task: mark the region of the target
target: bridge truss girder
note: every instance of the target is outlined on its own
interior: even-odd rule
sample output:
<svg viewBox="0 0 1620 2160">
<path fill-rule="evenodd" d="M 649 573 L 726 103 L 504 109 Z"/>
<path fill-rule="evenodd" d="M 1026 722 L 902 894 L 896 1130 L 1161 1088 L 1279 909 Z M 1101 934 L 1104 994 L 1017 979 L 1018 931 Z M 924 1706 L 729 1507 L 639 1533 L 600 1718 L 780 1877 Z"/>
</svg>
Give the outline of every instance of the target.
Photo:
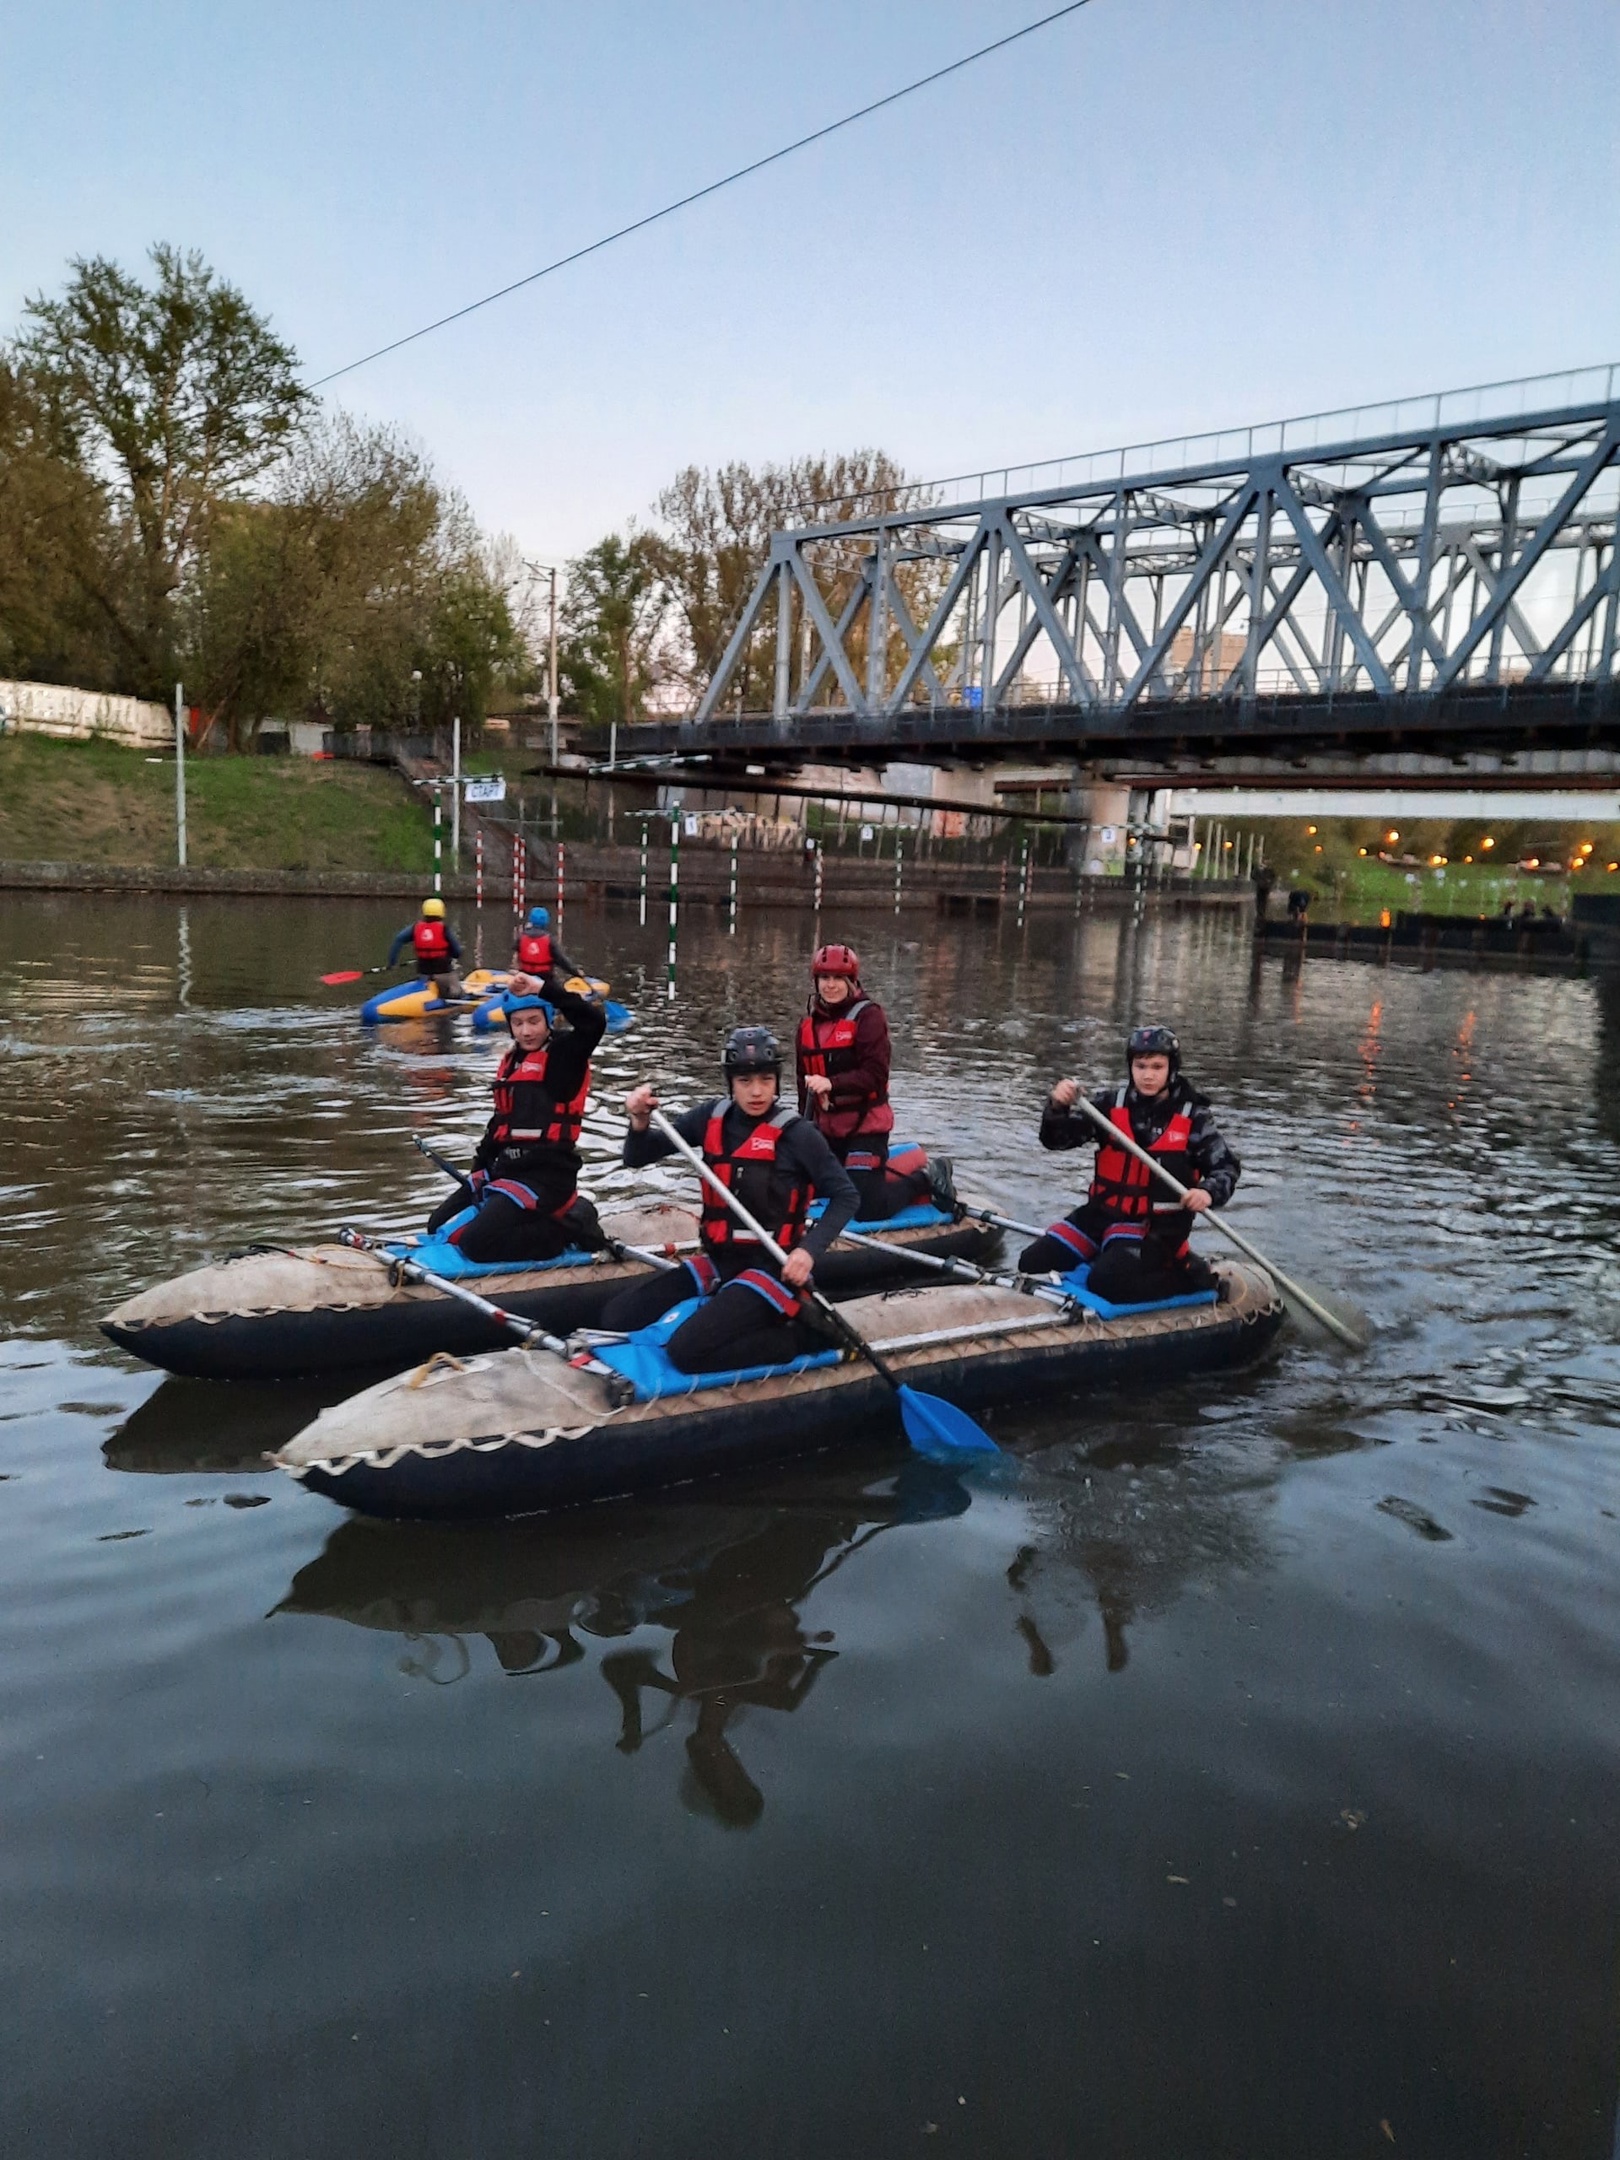
<svg viewBox="0 0 1620 2160">
<path fill-rule="evenodd" d="M 746 657 L 774 647 L 772 733 L 785 742 L 815 714 L 881 723 L 955 705 L 992 715 L 1036 704 L 1118 724 L 1134 712 L 1299 695 L 1304 702 L 1357 693 L 1391 701 L 1498 686 L 1613 683 L 1620 627 L 1620 403 L 1611 373 L 1608 399 L 1481 424 L 1443 425 L 1032 491 L 887 510 L 865 518 L 780 532 L 694 719 L 700 724 L 723 714 Z"/>
</svg>

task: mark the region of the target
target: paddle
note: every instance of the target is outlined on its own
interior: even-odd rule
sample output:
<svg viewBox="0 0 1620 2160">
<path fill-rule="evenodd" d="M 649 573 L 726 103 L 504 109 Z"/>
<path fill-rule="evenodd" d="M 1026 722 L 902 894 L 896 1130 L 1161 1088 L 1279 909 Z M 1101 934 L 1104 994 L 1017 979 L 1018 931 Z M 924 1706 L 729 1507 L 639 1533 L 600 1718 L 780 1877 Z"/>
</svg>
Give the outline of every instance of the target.
<svg viewBox="0 0 1620 2160">
<path fill-rule="evenodd" d="M 319 979 L 323 985 L 333 986 L 353 983 L 373 974 L 398 971 L 385 964 L 368 968 L 333 972 L 322 975 Z"/>
<path fill-rule="evenodd" d="M 1359 1350 L 1367 1347 L 1365 1341 L 1306 1290 L 1281 1270 L 1240 1233 L 1212 1210 L 1203 1210 L 1198 1219 L 1206 1221 L 1272 1276 L 1284 1293 L 1346 1346 Z M 1153 1156 L 1119 1128 L 1081 1093 L 1069 1110 L 1081 1113 L 1107 1137 L 1112 1145 L 1120 1147 L 1146 1166 L 1183 1203 L 1188 1197 L 1188 1189 Z"/>
<path fill-rule="evenodd" d="M 649 1249 L 631 1246 L 610 1236 L 605 1230 L 600 1230 L 603 1247 L 619 1260 L 632 1259 L 639 1260 L 662 1272 L 672 1271 L 683 1264 Z M 467 1186 L 469 1182 L 466 1176 L 418 1136 L 413 1134 L 413 1145 L 445 1175 L 458 1185 Z"/>
<path fill-rule="evenodd" d="M 869 1362 L 897 1398 L 907 1438 L 916 1451 L 939 1461 L 966 1453 L 1001 1452 L 989 1435 L 961 1409 L 902 1384 L 884 1360 L 838 1309 L 819 1290 L 807 1285 L 804 1292 L 838 1339 Z M 744 1227 L 780 1265 L 786 1265 L 787 1254 L 746 1209 L 744 1205 L 658 1109 L 651 1110 L 651 1122 L 673 1149 L 689 1164 Z"/>
</svg>

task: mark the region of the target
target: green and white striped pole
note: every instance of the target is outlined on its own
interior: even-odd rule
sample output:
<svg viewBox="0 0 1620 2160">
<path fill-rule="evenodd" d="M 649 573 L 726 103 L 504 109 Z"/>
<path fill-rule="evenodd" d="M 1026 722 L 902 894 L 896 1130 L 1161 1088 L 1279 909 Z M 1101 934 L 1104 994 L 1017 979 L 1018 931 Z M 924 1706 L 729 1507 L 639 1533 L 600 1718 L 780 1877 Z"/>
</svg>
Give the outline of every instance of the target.
<svg viewBox="0 0 1620 2160">
<path fill-rule="evenodd" d="M 433 847 L 434 869 L 433 891 L 437 895 L 442 894 L 442 808 L 439 784 L 433 783 Z"/>
<path fill-rule="evenodd" d="M 735 936 L 738 916 L 738 834 L 733 830 L 730 845 L 729 907 L 728 935 Z"/>
</svg>

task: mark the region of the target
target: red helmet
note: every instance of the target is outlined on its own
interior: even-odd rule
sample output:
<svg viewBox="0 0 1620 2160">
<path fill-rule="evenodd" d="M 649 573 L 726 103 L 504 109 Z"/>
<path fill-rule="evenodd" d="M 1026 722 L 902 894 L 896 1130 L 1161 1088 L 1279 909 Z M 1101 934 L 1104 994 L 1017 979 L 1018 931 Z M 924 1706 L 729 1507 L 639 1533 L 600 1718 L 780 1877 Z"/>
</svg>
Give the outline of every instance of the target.
<svg viewBox="0 0 1620 2160">
<path fill-rule="evenodd" d="M 838 943 L 830 943 L 817 948 L 812 957 L 811 972 L 813 977 L 829 976 L 846 978 L 854 983 L 860 980 L 860 963 L 857 955 L 849 946 Z"/>
</svg>

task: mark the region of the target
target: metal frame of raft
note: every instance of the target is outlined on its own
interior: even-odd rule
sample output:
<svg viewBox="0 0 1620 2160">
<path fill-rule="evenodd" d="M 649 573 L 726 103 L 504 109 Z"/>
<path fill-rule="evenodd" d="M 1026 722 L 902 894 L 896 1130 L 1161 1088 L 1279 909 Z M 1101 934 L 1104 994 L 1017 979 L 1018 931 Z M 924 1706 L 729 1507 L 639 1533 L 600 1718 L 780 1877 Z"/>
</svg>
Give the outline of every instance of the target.
<svg viewBox="0 0 1620 2160">
<path fill-rule="evenodd" d="M 865 1364 L 847 1362 L 642 1401 L 616 1402 L 608 1378 L 532 1351 L 514 1350 L 465 1364 L 442 1358 L 351 1398 L 266 1458 L 308 1488 L 360 1513 L 395 1518 L 472 1518 L 530 1513 L 665 1486 L 816 1449 L 893 1425 L 895 1399 Z M 1283 1300 L 1262 1270 L 1236 1262 L 1221 1264 L 1229 1295 L 1220 1305 L 1144 1311 L 1117 1321 L 1028 1301 L 1017 1311 L 1018 1292 L 925 1288 L 861 1300 L 849 1313 L 904 1379 L 926 1383 L 957 1404 L 975 1407 L 1073 1396 L 1087 1386 L 1132 1377 L 1156 1385 L 1192 1374 L 1248 1364 L 1263 1353 L 1283 1321 Z M 567 1404 L 571 1421 L 529 1424 L 548 1391 Z M 486 1412 L 479 1391 L 497 1398 Z"/>
</svg>

